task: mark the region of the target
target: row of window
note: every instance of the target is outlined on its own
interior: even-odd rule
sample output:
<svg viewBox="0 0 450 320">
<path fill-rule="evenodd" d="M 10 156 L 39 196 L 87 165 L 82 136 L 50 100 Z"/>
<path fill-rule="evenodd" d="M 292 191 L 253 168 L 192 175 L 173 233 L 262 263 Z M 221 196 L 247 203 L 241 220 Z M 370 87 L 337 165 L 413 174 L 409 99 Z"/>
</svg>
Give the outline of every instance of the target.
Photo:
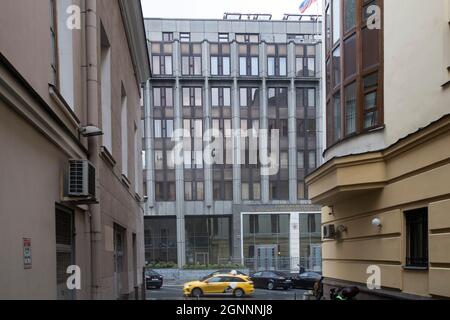
<svg viewBox="0 0 450 320">
<path fill-rule="evenodd" d="M 236 42 L 241 43 L 260 43 L 260 38 L 259 34 L 236 34 L 235 36 Z M 307 39 L 314 40 L 318 37 L 314 34 L 287 34 L 286 38 L 288 42 L 291 41 L 303 40 Z M 220 43 L 228 43 L 232 40 L 229 33 L 217 33 L 217 41 Z M 170 42 L 174 41 L 174 32 L 162 32 L 162 42 Z M 191 34 L 188 32 L 180 32 L 179 36 L 180 42 L 191 42 Z"/>
<path fill-rule="evenodd" d="M 181 43 L 181 72 L 183 76 L 200 76 L 203 74 L 202 61 L 202 45 L 199 43 Z M 210 75 L 215 76 L 231 76 L 231 51 L 230 44 L 218 43 L 210 45 Z M 260 59 L 259 54 L 259 45 L 250 43 L 248 44 L 239 44 L 238 49 L 238 54 L 239 76 L 259 76 L 259 63 Z M 153 43 L 151 47 L 152 56 L 153 74 L 171 76 L 173 75 L 173 48 L 171 43 Z M 316 45 L 297 45 L 295 49 L 295 55 L 296 77 L 312 77 L 316 76 Z M 287 76 L 288 55 L 287 54 L 287 45 L 275 44 L 267 45 L 267 72 L 268 76 Z"/>
<path fill-rule="evenodd" d="M 164 168 L 175 169 L 174 152 L 173 150 L 169 150 L 164 152 L 163 150 L 154 150 L 155 162 L 155 170 L 164 170 Z M 308 151 L 297 151 L 297 169 L 316 169 L 316 150 L 310 150 Z M 184 159 L 184 168 L 187 169 L 197 168 L 198 169 L 203 169 L 203 151 L 185 151 L 183 159 Z M 289 169 L 289 153 L 284 151 L 280 153 L 280 169 Z"/>
<path fill-rule="evenodd" d="M 154 108 L 174 108 L 174 97 L 173 88 L 169 87 L 155 87 L 153 90 L 153 104 Z M 203 87 L 182 87 L 182 107 L 203 107 Z M 211 104 L 212 108 L 231 107 L 231 87 L 214 87 L 210 88 Z M 288 107 L 288 88 L 274 88 L 272 87 L 267 89 L 268 103 L 268 107 Z M 260 94 L 259 88 L 253 88 L 251 95 L 249 97 L 247 87 L 241 87 L 239 90 L 239 102 L 241 108 L 255 107 L 259 108 Z M 313 88 L 297 88 L 297 107 L 304 107 L 315 108 L 316 104 L 316 90 Z M 308 98 L 305 102 L 300 94 L 301 90 L 306 90 Z"/>
</svg>

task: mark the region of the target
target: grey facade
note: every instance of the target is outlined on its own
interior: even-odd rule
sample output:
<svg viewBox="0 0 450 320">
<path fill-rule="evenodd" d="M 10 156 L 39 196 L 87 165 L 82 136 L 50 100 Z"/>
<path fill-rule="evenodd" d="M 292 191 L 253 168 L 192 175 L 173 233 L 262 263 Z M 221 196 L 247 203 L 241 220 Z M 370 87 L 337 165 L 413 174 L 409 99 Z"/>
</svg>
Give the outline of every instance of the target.
<svg viewBox="0 0 450 320">
<path fill-rule="evenodd" d="M 319 215 L 321 209 L 310 204 L 303 178 L 320 164 L 323 149 L 322 128 L 321 60 L 320 21 L 190 20 L 145 19 L 153 73 L 153 77 L 148 83 L 145 96 L 145 176 L 148 199 L 146 206 L 146 252 L 164 250 L 165 262 L 175 262 L 180 267 L 192 264 L 220 264 L 230 261 L 246 264 L 246 260 L 271 251 L 277 259 L 282 256 L 287 258 L 290 270 L 295 268 L 301 255 L 300 233 L 302 229 L 320 243 L 320 222 L 308 233 L 307 217 Z M 204 151 L 205 143 L 192 138 L 191 161 L 185 159 L 183 164 L 169 164 L 173 130 L 187 128 L 205 133 L 209 128 L 216 128 L 227 134 L 226 129 L 280 129 L 280 170 L 276 176 L 263 175 L 261 166 L 247 162 L 252 156 L 243 146 L 246 141 L 236 137 L 229 139 L 233 152 L 223 157 L 234 160 L 221 165 L 202 163 L 196 166 L 196 151 Z M 272 238 L 280 239 L 285 230 L 285 244 L 273 244 Z M 248 246 L 246 238 L 248 234 L 254 235 L 255 242 Z M 151 263 L 155 256 L 151 253 L 145 258 Z M 266 219 L 270 230 L 263 231 Z M 205 250 L 196 250 L 205 242 Z M 248 224 L 258 223 L 257 230 Z M 247 159 L 242 166 L 238 159 Z M 287 221 L 285 228 L 282 221 Z"/>
</svg>

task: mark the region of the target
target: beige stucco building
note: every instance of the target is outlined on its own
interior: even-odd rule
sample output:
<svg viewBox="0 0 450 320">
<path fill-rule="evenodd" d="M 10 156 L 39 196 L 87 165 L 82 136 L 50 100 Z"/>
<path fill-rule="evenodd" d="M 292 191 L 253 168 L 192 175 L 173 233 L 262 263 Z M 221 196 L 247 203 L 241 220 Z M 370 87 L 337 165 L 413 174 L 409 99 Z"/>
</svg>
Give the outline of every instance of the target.
<svg viewBox="0 0 450 320">
<path fill-rule="evenodd" d="M 143 202 L 141 111 L 142 84 L 150 77 L 150 70 L 140 0 L 45 0 L 2 0 L 0 6 L 0 289 L 0 299 L 112 299 L 134 297 L 142 281 L 141 273 L 144 264 L 143 233 Z M 69 171 L 69 160 L 90 160 L 95 169 L 90 190 L 95 190 L 95 197 L 69 197 L 67 193 L 67 175 Z M 70 265 L 79 265 L 81 273 L 81 290 L 67 290 L 66 281 L 70 275 L 65 272 Z M 85 137 L 80 131 L 87 125 L 101 128 L 103 136 Z"/>
<path fill-rule="evenodd" d="M 325 66 L 327 81 L 324 97 L 327 104 L 327 136 L 328 146 L 324 153 L 325 164 L 307 177 L 310 197 L 314 203 L 323 205 L 322 220 L 324 230 L 331 231 L 329 225 L 335 226 L 335 231 L 323 237 L 323 267 L 327 294 L 329 288 L 355 284 L 360 286 L 363 298 L 450 298 L 450 143 L 450 1 L 429 1 L 409 0 L 406 6 L 404 2 L 394 0 L 362 1 L 328 1 L 324 2 L 325 27 Z M 380 270 L 381 290 L 369 290 L 366 284 L 371 274 L 378 266 Z"/>
</svg>

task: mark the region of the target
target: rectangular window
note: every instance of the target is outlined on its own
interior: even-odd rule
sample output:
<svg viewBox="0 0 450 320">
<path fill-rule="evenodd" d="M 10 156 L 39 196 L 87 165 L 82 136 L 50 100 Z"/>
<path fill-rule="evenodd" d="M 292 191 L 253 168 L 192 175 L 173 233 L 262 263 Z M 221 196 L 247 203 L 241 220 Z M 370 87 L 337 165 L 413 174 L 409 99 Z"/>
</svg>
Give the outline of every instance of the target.
<svg viewBox="0 0 450 320">
<path fill-rule="evenodd" d="M 287 45 L 267 45 L 268 67 L 268 76 L 287 76 Z"/>
<path fill-rule="evenodd" d="M 196 181 L 193 181 L 189 182 L 185 182 L 185 201 L 203 201 L 204 199 L 204 186 L 203 182 Z"/>
<path fill-rule="evenodd" d="M 219 33 L 218 36 L 218 41 L 220 42 L 224 42 L 228 43 L 229 41 L 229 33 Z"/>
<path fill-rule="evenodd" d="M 121 120 L 121 134 L 122 156 L 122 174 L 126 177 L 128 177 L 128 105 L 127 96 L 123 88 L 122 89 L 122 97 Z"/>
<path fill-rule="evenodd" d="M 236 34 L 236 41 L 239 43 L 258 43 L 259 41 L 259 35 L 257 34 Z"/>
<path fill-rule="evenodd" d="M 191 37 L 190 33 L 182 33 L 184 32 L 180 33 L 180 41 L 183 42 L 189 42 L 191 41 Z"/>
<path fill-rule="evenodd" d="M 229 76 L 231 71 L 230 68 L 230 44 L 220 43 L 218 44 L 211 44 L 210 48 L 211 60 L 211 75 L 216 76 Z"/>
<path fill-rule="evenodd" d="M 364 93 L 363 101 L 364 109 L 363 107 L 364 117 L 364 128 L 367 129 L 374 127 L 378 124 L 378 98 L 377 94 L 378 88 L 378 73 L 375 73 L 368 76 L 363 79 Z"/>
<path fill-rule="evenodd" d="M 344 0 L 344 32 L 346 33 L 351 30 L 356 26 L 356 0 Z"/>
<path fill-rule="evenodd" d="M 52 52 L 51 53 L 51 64 L 52 80 L 52 84 L 59 88 L 59 83 L 58 79 L 59 75 L 58 66 L 58 51 L 57 22 L 57 0 L 50 0 L 50 32 Z"/>
<path fill-rule="evenodd" d="M 337 42 L 340 38 L 341 24 L 341 9 L 340 4 L 341 6 L 341 1 L 339 0 L 332 0 L 333 8 L 332 16 L 333 20 L 333 44 Z"/>
<path fill-rule="evenodd" d="M 202 107 L 203 103 L 202 104 L 203 101 L 202 88 L 195 87 L 185 87 L 182 89 L 183 95 L 183 107 Z"/>
<path fill-rule="evenodd" d="M 173 75 L 173 60 L 172 56 L 173 52 L 173 47 L 172 43 L 160 42 L 162 43 L 152 43 L 151 47 L 152 65 L 153 68 L 152 71 L 154 75 Z"/>
<path fill-rule="evenodd" d="M 334 142 L 340 141 L 341 137 L 341 100 L 340 93 L 338 93 L 334 95 L 333 100 L 333 129 L 334 137 L 333 135 Z"/>
<path fill-rule="evenodd" d="M 316 49 L 315 45 L 307 45 L 309 46 L 301 45 L 296 45 L 296 73 L 297 77 L 312 77 L 316 76 Z"/>
<path fill-rule="evenodd" d="M 101 46 L 100 77 L 101 104 L 102 118 L 102 128 L 103 134 L 102 138 L 103 142 L 103 146 L 112 154 L 112 117 L 111 110 L 112 100 L 111 77 L 111 49 L 105 32 L 101 24 Z"/>
<path fill-rule="evenodd" d="M 341 56 L 340 47 L 337 47 L 333 52 L 333 88 L 337 86 L 341 83 Z"/>
<path fill-rule="evenodd" d="M 356 83 L 351 84 L 345 88 L 345 111 L 346 131 L 346 135 L 350 135 L 356 132 Z"/>
<path fill-rule="evenodd" d="M 305 156 L 303 151 L 299 151 L 298 153 L 297 151 L 297 165 L 298 169 L 304 169 L 305 167 L 304 162 L 305 164 L 305 158 L 304 158 Z"/>
<path fill-rule="evenodd" d="M 406 258 L 406 267 L 413 267 L 428 268 L 429 264 L 428 253 L 428 208 L 421 209 L 405 212 L 406 222 L 406 247 L 407 251 Z"/>
<path fill-rule="evenodd" d="M 196 76 L 200 76 L 202 73 L 202 47 L 200 43 L 195 44 L 181 43 L 182 69 L 182 75 Z"/>
<path fill-rule="evenodd" d="M 163 32 L 163 41 L 165 42 L 169 42 L 173 41 L 173 32 Z"/>
<path fill-rule="evenodd" d="M 231 105 L 231 88 L 227 87 L 221 87 L 219 88 L 211 88 L 211 94 L 212 104 L 211 104 L 213 108 L 218 107 L 230 107 Z"/>
<path fill-rule="evenodd" d="M 239 45 L 239 58 L 240 76 L 259 76 L 259 49 L 258 45 Z"/>
</svg>

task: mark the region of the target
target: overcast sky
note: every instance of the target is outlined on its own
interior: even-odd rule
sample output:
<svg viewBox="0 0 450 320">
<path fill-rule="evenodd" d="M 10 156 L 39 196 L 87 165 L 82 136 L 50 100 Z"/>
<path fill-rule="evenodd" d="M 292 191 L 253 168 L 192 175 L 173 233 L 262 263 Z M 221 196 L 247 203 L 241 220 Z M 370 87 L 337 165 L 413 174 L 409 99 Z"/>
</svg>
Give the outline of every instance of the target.
<svg viewBox="0 0 450 320">
<path fill-rule="evenodd" d="M 268 13 L 272 14 L 274 20 L 280 20 L 285 13 L 295 14 L 299 14 L 299 6 L 303 0 L 141 0 L 142 2 L 144 17 L 150 18 L 201 18 L 222 19 L 225 12 L 236 13 Z M 320 0 L 317 0 L 305 14 L 317 14 Z"/>
</svg>

